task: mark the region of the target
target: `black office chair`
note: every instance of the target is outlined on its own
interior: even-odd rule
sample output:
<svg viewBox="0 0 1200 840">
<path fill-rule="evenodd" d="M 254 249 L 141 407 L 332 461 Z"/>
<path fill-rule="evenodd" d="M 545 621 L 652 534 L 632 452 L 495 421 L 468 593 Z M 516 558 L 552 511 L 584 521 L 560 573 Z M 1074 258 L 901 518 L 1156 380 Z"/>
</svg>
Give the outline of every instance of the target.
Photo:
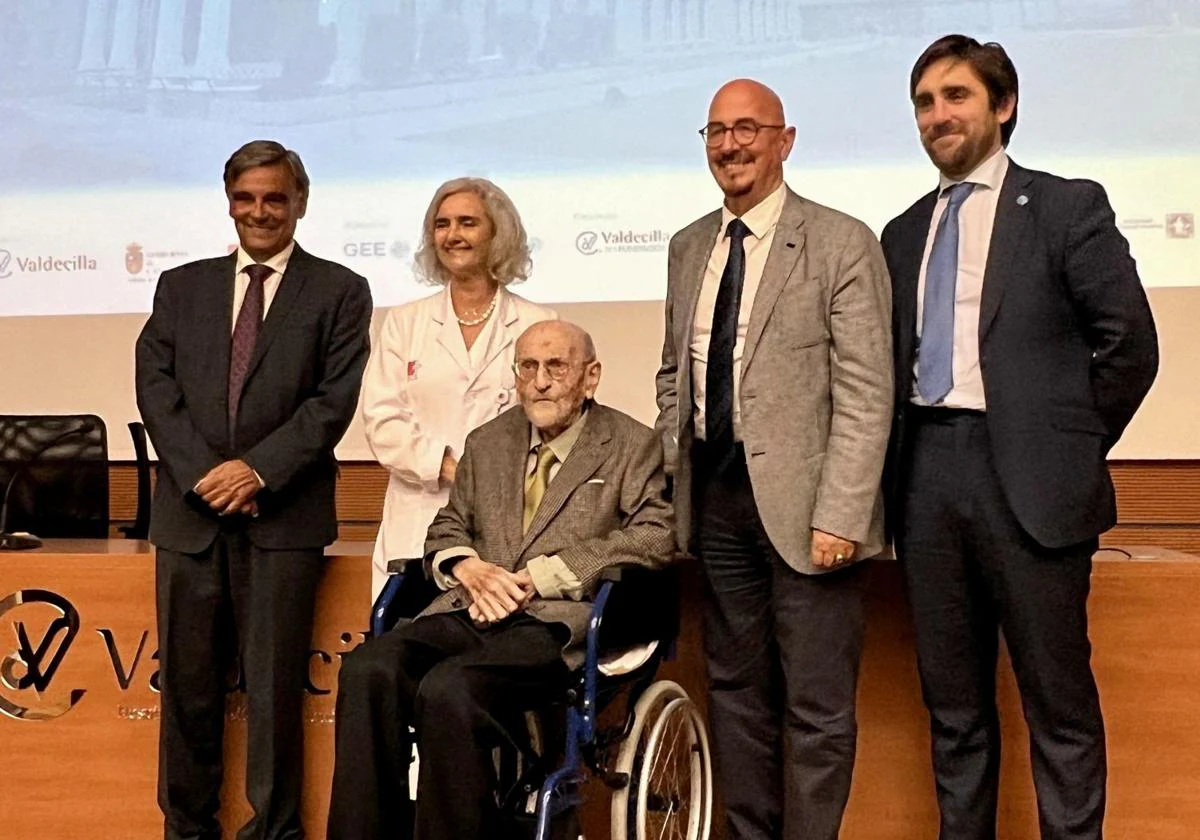
<svg viewBox="0 0 1200 840">
<path fill-rule="evenodd" d="M 109 534 L 109 467 L 106 426 L 100 417 L 93 415 L 0 415 L 0 533 L 8 536 L 9 547 L 36 547 L 40 540 L 11 536 L 24 531 L 42 538 L 106 538 Z M 119 529 L 127 539 L 148 539 L 151 495 L 150 466 L 145 428 L 140 422 L 128 423 L 134 449 L 137 484 L 137 505 L 134 523 Z"/>
<path fill-rule="evenodd" d="M 679 621 L 679 584 L 677 568 L 653 572 L 640 567 L 612 569 L 605 575 L 593 601 L 586 642 L 586 661 L 550 715 L 530 715 L 531 738 L 514 755 L 511 749 L 498 751 L 497 765 L 500 784 L 496 799 L 521 834 L 520 824 L 532 823 L 525 836 L 548 840 L 553 836 L 577 836 L 573 815 L 588 776 L 593 773 L 611 789 L 611 837 L 615 840 L 645 840 L 667 836 L 707 840 L 711 827 L 713 791 L 710 748 L 703 717 L 684 689 L 674 682 L 654 679 L 659 664 L 673 656 Z M 440 591 L 425 575 L 421 559 L 390 562 L 391 576 L 372 608 L 371 635 L 380 636 L 402 619 L 415 617 Z M 614 726 L 600 726 L 597 716 L 616 699 L 625 697 L 624 713 Z"/>
<path fill-rule="evenodd" d="M 128 427 L 134 448 L 136 475 L 136 506 L 135 521 L 130 525 L 119 528 L 126 539 L 145 540 L 149 538 L 149 530 L 151 495 L 151 467 L 148 452 L 147 435 L 144 425 L 140 422 L 129 422 Z"/>
<path fill-rule="evenodd" d="M 28 532 L 41 537 L 81 538 L 104 538 L 108 536 L 109 518 L 109 495 L 107 435 L 103 420 L 96 415 L 0 415 L 0 486 L 3 490 L 3 506 L 0 512 L 0 533 Z"/>
</svg>

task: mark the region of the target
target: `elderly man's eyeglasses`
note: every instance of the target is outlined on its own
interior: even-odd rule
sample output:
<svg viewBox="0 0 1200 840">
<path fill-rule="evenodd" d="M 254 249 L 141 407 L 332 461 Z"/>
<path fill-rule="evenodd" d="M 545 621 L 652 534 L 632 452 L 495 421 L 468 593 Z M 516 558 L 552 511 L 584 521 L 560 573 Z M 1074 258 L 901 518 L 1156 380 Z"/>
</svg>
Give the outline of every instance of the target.
<svg viewBox="0 0 1200 840">
<path fill-rule="evenodd" d="M 514 372 L 518 379 L 525 383 L 534 380 L 538 373 L 539 367 L 544 368 L 548 377 L 552 380 L 559 381 L 566 377 L 573 367 L 572 363 L 563 359 L 553 358 L 544 362 L 534 359 L 519 359 L 513 365 Z"/>
<path fill-rule="evenodd" d="M 762 125 L 751 119 L 740 119 L 731 125 L 715 122 L 709 123 L 698 131 L 708 147 L 717 149 L 723 145 L 727 134 L 731 133 L 734 141 L 737 145 L 746 146 L 753 143 L 762 129 L 784 129 L 786 125 Z"/>
</svg>

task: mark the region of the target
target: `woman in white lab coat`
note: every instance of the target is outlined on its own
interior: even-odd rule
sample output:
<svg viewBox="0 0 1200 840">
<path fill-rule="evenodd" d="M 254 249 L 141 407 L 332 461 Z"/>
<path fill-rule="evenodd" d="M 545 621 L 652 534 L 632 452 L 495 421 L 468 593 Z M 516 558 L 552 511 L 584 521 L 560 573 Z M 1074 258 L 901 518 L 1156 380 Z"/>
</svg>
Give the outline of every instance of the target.
<svg viewBox="0 0 1200 840">
<path fill-rule="evenodd" d="M 507 290 L 509 285 L 527 278 L 531 265 L 526 234 L 514 205 L 503 191 L 486 179 L 462 178 L 447 182 L 438 189 L 424 218 L 421 246 L 414 257 L 419 278 L 444 288 L 431 296 L 392 309 L 385 318 L 363 381 L 363 405 L 366 439 L 375 457 L 390 472 L 382 520 L 373 555 L 372 598 L 383 588 L 388 560 L 421 556 L 427 527 L 447 500 L 467 433 L 517 403 L 513 367 L 515 339 L 533 323 L 558 317 L 553 310 L 532 303 Z"/>
</svg>

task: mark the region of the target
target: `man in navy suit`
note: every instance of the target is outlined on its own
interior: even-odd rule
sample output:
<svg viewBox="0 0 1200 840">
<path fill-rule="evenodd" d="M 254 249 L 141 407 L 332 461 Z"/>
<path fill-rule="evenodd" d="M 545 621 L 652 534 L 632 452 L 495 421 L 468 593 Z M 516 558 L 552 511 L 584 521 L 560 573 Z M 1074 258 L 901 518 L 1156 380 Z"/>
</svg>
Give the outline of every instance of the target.
<svg viewBox="0 0 1200 840">
<path fill-rule="evenodd" d="M 930 45 L 911 70 L 910 91 L 922 144 L 941 174 L 939 186 L 886 226 L 881 240 L 892 279 L 896 404 L 887 480 L 890 525 L 907 580 L 914 614 L 920 675 L 932 726 L 933 758 L 941 816 L 941 840 L 995 839 L 1000 745 L 994 688 L 999 630 L 1003 632 L 1011 656 L 1032 741 L 1032 759 L 1042 838 L 1101 838 L 1105 799 L 1106 765 L 1103 722 L 1090 660 L 1086 610 L 1092 559 L 1098 536 L 1116 522 L 1115 500 L 1105 458 L 1142 402 L 1157 372 L 1158 354 L 1154 323 L 1127 242 L 1119 232 L 1105 192 L 1098 184 L 1023 169 L 1005 154 L 1018 115 L 1017 71 L 1001 46 L 951 34 Z"/>
<path fill-rule="evenodd" d="M 301 704 L 323 548 L 336 537 L 334 448 L 353 417 L 369 347 L 368 333 L 372 304 L 367 281 L 344 267 L 307 254 L 293 240 L 296 224 L 305 213 L 310 183 L 299 157 L 274 141 L 252 141 L 234 153 L 224 168 L 226 195 L 240 245 L 230 256 L 194 262 L 164 273 L 157 284 L 153 312 L 136 342 L 137 403 L 160 460 L 149 537 L 156 547 L 157 607 L 160 668 L 163 680 L 158 799 L 166 817 L 166 840 L 217 840 L 226 678 L 234 657 L 240 660 L 248 701 L 247 797 L 255 814 L 239 833 L 239 840 L 292 840 L 303 837 L 299 816 L 302 763 Z"/>
</svg>

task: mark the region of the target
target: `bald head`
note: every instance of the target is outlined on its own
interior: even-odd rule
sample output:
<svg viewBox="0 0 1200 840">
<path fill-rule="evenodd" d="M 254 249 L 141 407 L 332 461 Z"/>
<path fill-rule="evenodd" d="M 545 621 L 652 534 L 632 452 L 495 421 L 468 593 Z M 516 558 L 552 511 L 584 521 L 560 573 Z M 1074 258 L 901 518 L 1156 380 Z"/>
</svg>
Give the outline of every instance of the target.
<svg viewBox="0 0 1200 840">
<path fill-rule="evenodd" d="M 570 348 L 572 361 L 590 361 L 595 359 L 595 348 L 592 338 L 584 329 L 573 323 L 562 320 L 548 320 L 534 323 L 517 339 L 516 354 L 520 359 L 523 345 L 527 345 L 551 342 Z"/>
<path fill-rule="evenodd" d="M 795 139 L 795 129 L 787 126 L 782 102 L 775 92 L 760 82 L 750 79 L 735 79 L 722 86 L 713 97 L 708 113 L 706 149 L 710 170 L 725 196 L 725 204 L 736 216 L 742 216 L 783 184 L 783 162 L 789 155 Z"/>
<path fill-rule="evenodd" d="M 771 88 L 753 79 L 735 79 L 726 83 L 716 92 L 710 105 L 709 120 L 714 121 L 714 113 L 723 112 L 732 109 L 756 118 L 759 123 L 776 125 L 785 123 L 783 104 L 779 97 Z"/>
<path fill-rule="evenodd" d="M 593 397 L 600 378 L 601 367 L 590 335 L 579 326 L 565 321 L 542 321 L 532 325 L 518 338 L 515 349 L 515 364 L 518 378 L 517 390 L 526 415 L 545 441 L 553 440 L 580 417 L 585 401 Z"/>
</svg>

